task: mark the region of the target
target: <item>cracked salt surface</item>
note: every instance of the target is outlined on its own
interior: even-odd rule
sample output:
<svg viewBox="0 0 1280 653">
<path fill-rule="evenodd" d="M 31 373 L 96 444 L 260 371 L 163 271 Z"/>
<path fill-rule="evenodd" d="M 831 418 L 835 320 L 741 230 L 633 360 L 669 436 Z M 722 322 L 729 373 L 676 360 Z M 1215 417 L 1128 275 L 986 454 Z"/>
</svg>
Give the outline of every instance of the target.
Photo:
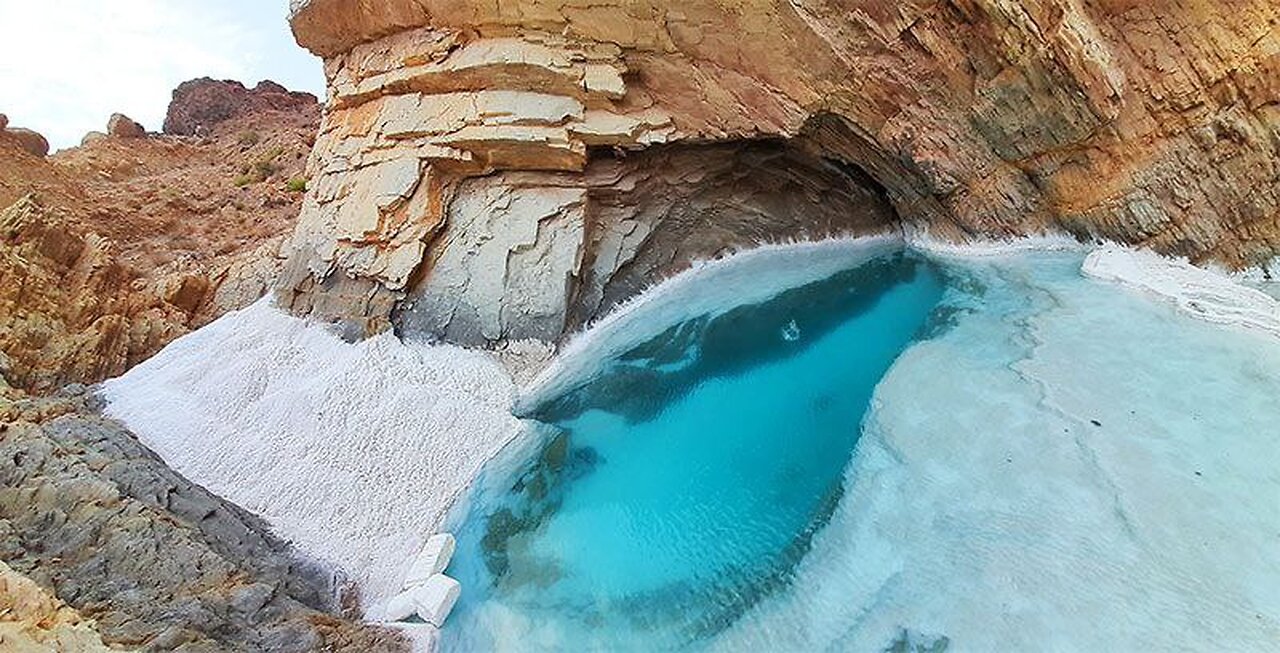
<svg viewBox="0 0 1280 653">
<path fill-rule="evenodd" d="M 759 606 L 712 644 L 718 650 L 879 650 L 906 631 L 944 637 L 951 650 L 1273 650 L 1280 639 L 1280 471 L 1280 341 L 1260 334 L 1230 331 L 1184 317 L 1168 306 L 1142 300 L 1116 286 L 1081 280 L 1079 254 L 1040 254 L 964 263 L 982 295 L 954 292 L 951 300 L 964 311 L 953 329 L 904 353 L 880 384 L 853 462 L 847 470 L 845 498 L 800 565 L 790 591 Z"/>
</svg>

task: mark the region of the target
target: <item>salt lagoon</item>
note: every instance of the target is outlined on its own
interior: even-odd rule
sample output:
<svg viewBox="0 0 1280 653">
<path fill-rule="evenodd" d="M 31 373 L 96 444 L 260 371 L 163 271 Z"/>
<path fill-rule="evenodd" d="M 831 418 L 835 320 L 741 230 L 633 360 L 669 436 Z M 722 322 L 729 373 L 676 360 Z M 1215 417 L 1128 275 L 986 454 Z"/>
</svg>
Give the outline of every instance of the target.
<svg viewBox="0 0 1280 653">
<path fill-rule="evenodd" d="M 1275 310 L 1261 294 L 1228 291 L 1229 280 L 1182 266 L 1169 278 L 1159 257 L 1097 258 L 1079 246 L 954 248 L 916 247 L 887 237 L 767 247 L 702 265 L 649 291 L 566 345 L 529 386 L 521 388 L 485 353 L 385 336 L 353 345 L 262 302 L 184 338 L 103 388 L 108 409 L 184 475 L 267 518 L 279 534 L 353 582 L 367 615 L 376 621 L 426 538 L 436 531 L 456 532 L 460 545 L 448 573 L 463 581 L 462 599 L 438 637 L 428 625 L 411 630 L 420 647 L 450 650 L 995 650 L 1270 649 L 1280 638 L 1280 427 L 1280 341 L 1266 329 Z M 1194 302 L 1164 297 L 1190 287 Z M 1242 296 L 1251 305 L 1214 307 Z"/>
<path fill-rule="evenodd" d="M 1083 276 L 1084 251 L 1003 251 L 984 256 L 890 252 L 753 304 L 696 315 L 644 337 L 639 316 L 624 327 L 633 347 L 578 366 L 578 378 L 526 407 L 528 429 L 486 472 L 448 521 L 461 538 L 451 573 L 463 581 L 463 600 L 443 635 L 446 650 L 882 650 L 902 646 L 933 650 L 1264 649 L 1280 637 L 1280 561 L 1274 553 L 1280 525 L 1280 341 L 1261 331 L 1212 325 L 1125 287 Z"/>
</svg>

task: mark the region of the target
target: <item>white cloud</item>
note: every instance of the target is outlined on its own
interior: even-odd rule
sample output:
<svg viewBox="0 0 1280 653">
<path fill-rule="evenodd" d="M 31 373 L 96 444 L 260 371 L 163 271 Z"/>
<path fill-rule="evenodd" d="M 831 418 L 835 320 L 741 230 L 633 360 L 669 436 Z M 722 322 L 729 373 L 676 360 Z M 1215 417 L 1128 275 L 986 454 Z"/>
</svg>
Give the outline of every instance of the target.
<svg viewBox="0 0 1280 653">
<path fill-rule="evenodd" d="M 55 148 L 75 145 L 88 130 L 103 130 L 110 113 L 118 111 L 127 114 L 151 130 L 159 130 L 173 89 L 181 81 L 202 76 L 243 80 L 250 84 L 270 75 L 262 68 L 273 65 L 277 50 L 282 50 L 292 65 L 319 66 L 289 41 L 282 8 L 269 1 L 217 3 L 185 0 L 0 0 L 0 26 L 5 26 L 0 41 L 0 111 L 8 115 L 13 125 L 33 128 L 47 136 Z M 304 78 L 307 86 L 318 73 L 308 70 L 306 75 L 283 75 Z"/>
</svg>

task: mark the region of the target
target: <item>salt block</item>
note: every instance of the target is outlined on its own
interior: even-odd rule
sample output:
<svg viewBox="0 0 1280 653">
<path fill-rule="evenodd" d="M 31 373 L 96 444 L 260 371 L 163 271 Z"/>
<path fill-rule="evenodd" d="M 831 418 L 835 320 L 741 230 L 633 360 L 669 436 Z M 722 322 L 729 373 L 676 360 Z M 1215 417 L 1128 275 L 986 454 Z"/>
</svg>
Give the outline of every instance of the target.
<svg viewBox="0 0 1280 653">
<path fill-rule="evenodd" d="M 448 566 L 456 546 L 455 538 L 450 533 L 439 533 L 429 538 L 418 555 L 415 559 L 402 584 L 402 588 L 407 589 L 421 585 L 427 582 L 432 576 L 443 573 Z"/>
<path fill-rule="evenodd" d="M 438 627 L 442 626 L 453 608 L 460 594 L 461 587 L 458 581 L 441 573 L 428 578 L 427 582 L 413 589 L 417 615 L 424 621 Z"/>
<path fill-rule="evenodd" d="M 382 620 L 388 622 L 401 621 L 413 615 L 417 611 L 416 599 L 417 587 L 400 593 L 389 600 L 384 610 Z"/>
<path fill-rule="evenodd" d="M 435 574 L 421 584 L 406 590 L 389 600 L 385 607 L 382 619 L 386 622 L 402 621 L 415 614 L 424 621 L 438 627 L 443 625 L 460 595 L 460 582 L 442 574 Z"/>
</svg>

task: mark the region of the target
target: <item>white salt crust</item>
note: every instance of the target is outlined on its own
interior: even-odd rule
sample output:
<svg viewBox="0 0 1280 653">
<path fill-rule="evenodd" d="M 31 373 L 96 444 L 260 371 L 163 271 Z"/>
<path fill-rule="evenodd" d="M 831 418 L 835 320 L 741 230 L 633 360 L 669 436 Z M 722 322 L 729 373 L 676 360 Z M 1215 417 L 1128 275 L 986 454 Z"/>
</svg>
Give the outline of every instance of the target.
<svg viewBox="0 0 1280 653">
<path fill-rule="evenodd" d="M 388 621 L 400 621 L 415 615 L 426 623 L 438 628 L 443 626 L 457 601 L 461 591 L 460 582 L 443 574 L 434 574 L 421 583 L 405 590 L 388 601 L 384 616 Z"/>
<path fill-rule="evenodd" d="M 1136 250 L 1114 245 L 1106 245 L 1090 253 L 1083 263 L 1082 271 L 1085 275 L 1099 280 L 1119 283 L 1171 303 L 1185 313 L 1210 322 L 1235 326 L 1280 336 L 1280 302 L 1260 290 L 1243 285 L 1220 271 L 1194 266 L 1185 260 L 1166 258 L 1148 250 Z"/>
<path fill-rule="evenodd" d="M 942 239 L 920 230 L 908 230 L 903 238 L 911 248 L 932 255 L 942 257 L 974 258 L 1007 256 L 1029 251 L 1087 251 L 1090 247 L 1067 234 L 1051 233 L 1000 240 L 996 239 L 976 240 L 961 243 Z"/>
<path fill-rule="evenodd" d="M 264 517 L 303 552 L 333 564 L 357 584 L 367 616 L 377 620 L 429 535 L 438 529 L 446 509 L 469 485 L 483 464 L 521 431 L 521 423 L 512 416 L 516 391 L 510 377 L 490 355 L 449 346 L 405 343 L 388 334 L 355 344 L 345 343 L 323 327 L 282 313 L 263 300 L 172 343 L 156 356 L 103 386 L 108 415 L 122 420 L 173 467 L 218 494 Z M 765 246 L 698 265 L 649 289 L 572 339 L 522 394 L 529 405 L 586 379 L 593 364 L 689 317 L 765 300 L 781 291 L 828 276 L 904 244 L 898 234 Z M 1220 321 L 1270 329 L 1262 293 L 1225 291 L 1203 277 L 1215 274 L 1149 255 L 1108 248 L 1091 257 L 1084 273 L 1145 288 L 1164 297 L 1172 286 L 1214 307 Z M 990 256 L 1031 249 L 1082 249 L 1073 239 L 1056 236 L 955 246 L 912 235 L 907 244 L 938 256 Z M 404 627 L 417 649 L 430 649 L 437 638 L 431 626 Z M 1176 286 L 1159 282 L 1168 269 L 1155 263 L 1174 266 Z M 1243 298 L 1248 309 L 1231 306 Z"/>
<path fill-rule="evenodd" d="M 425 584 L 430 578 L 445 571 L 456 549 L 456 541 L 452 534 L 446 533 L 439 533 L 429 538 L 418 555 L 414 560 L 402 584 L 402 589 L 408 589 Z"/>
<path fill-rule="evenodd" d="M 1074 260 L 1025 258 L 976 262 L 972 269 L 984 283 L 983 305 L 938 338 L 917 343 L 902 354 L 878 385 L 838 508 L 795 570 L 790 588 L 762 601 L 707 648 L 713 651 L 879 651 L 901 634 L 916 634 L 925 648 L 941 642 L 962 651 L 1264 651 L 1280 640 L 1280 567 L 1271 544 L 1280 528 L 1277 424 L 1280 348 L 1273 339 L 1202 324 L 1092 283 L 1073 281 Z"/>
<path fill-rule="evenodd" d="M 173 468 L 219 495 L 265 518 L 275 530 L 305 553 L 338 567 L 358 587 L 367 616 L 378 620 L 429 535 L 436 531 L 447 507 L 465 489 L 483 464 L 521 430 L 511 412 L 515 388 L 502 368 L 487 355 L 450 346 L 406 344 L 388 334 L 350 345 L 318 325 L 285 314 L 263 300 L 175 341 L 151 359 L 103 386 L 109 416 L 122 420 Z"/>
</svg>

